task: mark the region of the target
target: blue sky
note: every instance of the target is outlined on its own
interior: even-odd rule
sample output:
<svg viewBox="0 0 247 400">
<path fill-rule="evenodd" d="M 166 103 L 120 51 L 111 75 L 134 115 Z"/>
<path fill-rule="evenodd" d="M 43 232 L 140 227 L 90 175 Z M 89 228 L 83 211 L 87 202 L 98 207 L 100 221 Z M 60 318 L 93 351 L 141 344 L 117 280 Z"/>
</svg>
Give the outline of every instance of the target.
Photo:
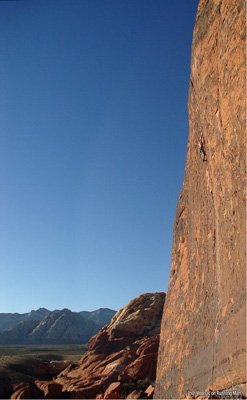
<svg viewBox="0 0 247 400">
<path fill-rule="evenodd" d="M 1 189 L 0 212 L 1 223 L 0 234 L 0 312 L 23 312 L 41 307 L 52 309 L 67 307 L 75 311 L 106 307 L 118 309 L 143 292 L 166 291 L 169 279 L 173 223 L 175 208 L 183 180 L 188 135 L 187 106 L 192 34 L 198 0 L 67 0 L 0 1 L 0 83 L 1 87 L 0 98 L 0 179 Z"/>
</svg>

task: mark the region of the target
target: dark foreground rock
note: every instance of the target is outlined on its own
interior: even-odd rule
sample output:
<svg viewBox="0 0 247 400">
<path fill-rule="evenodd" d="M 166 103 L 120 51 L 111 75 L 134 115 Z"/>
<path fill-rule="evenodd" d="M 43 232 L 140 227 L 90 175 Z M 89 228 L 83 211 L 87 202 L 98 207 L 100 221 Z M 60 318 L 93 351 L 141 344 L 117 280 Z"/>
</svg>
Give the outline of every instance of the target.
<svg viewBox="0 0 247 400">
<path fill-rule="evenodd" d="M 38 399 L 43 398 L 43 392 L 33 383 L 21 383 L 19 384 L 14 386 L 13 388 L 13 392 L 10 398 L 13 399 Z"/>
</svg>

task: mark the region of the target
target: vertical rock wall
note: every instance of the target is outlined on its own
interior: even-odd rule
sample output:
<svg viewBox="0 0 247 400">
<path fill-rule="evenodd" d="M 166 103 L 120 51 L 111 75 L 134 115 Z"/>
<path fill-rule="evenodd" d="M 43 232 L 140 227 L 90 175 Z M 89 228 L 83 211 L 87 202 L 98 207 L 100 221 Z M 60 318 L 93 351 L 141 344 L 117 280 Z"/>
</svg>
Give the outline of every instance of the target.
<svg viewBox="0 0 247 400">
<path fill-rule="evenodd" d="M 164 399 L 177 398 L 184 398 L 189 391 L 202 391 L 208 389 L 225 389 L 238 386 L 242 388 L 246 378 L 245 374 L 246 322 L 245 306 L 246 302 L 245 293 L 246 278 L 245 273 L 245 164 L 246 160 L 245 149 L 246 126 L 245 115 L 245 0 L 200 0 L 193 37 L 189 99 L 189 122 L 190 130 L 184 183 L 177 206 L 175 221 L 170 282 L 162 320 L 155 397 Z M 199 144 L 203 147 L 202 154 L 198 154 Z"/>
</svg>

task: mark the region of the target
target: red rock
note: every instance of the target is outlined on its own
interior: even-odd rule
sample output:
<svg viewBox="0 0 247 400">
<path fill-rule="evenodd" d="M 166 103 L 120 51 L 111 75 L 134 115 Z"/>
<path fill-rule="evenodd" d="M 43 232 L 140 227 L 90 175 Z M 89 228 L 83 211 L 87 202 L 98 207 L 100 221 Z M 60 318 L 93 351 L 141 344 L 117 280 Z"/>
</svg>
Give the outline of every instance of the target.
<svg viewBox="0 0 247 400">
<path fill-rule="evenodd" d="M 101 393 L 105 393 L 108 387 L 113 383 L 117 381 L 123 383 L 130 381 L 137 383 L 138 380 L 145 379 L 155 380 L 155 377 L 160 325 L 165 293 L 149 293 L 140 296 L 132 301 L 115 315 L 109 325 L 101 329 L 99 333 L 91 339 L 88 345 L 88 350 L 82 358 L 79 365 L 67 368 L 59 374 L 55 381 L 62 385 L 64 391 L 74 398 L 93 398 Z"/>
<path fill-rule="evenodd" d="M 154 387 L 151 385 L 149 385 L 147 389 L 145 391 L 146 398 L 151 399 L 153 398 L 154 392 Z"/>
<path fill-rule="evenodd" d="M 104 395 L 104 399 L 120 399 L 121 397 L 121 388 L 122 386 L 120 382 L 114 382 L 109 386 Z"/>
<path fill-rule="evenodd" d="M 157 336 L 147 337 L 146 337 L 138 341 L 138 346 L 139 346 L 136 351 L 136 353 L 139 357 L 140 356 L 148 354 L 156 353 L 158 352 L 159 340 L 159 335 L 155 335 Z"/>
<path fill-rule="evenodd" d="M 138 357 L 131 363 L 126 366 L 121 374 L 120 373 L 119 379 L 122 381 L 126 381 L 137 382 L 138 380 L 142 380 L 147 379 L 150 381 L 154 381 L 156 376 L 157 353 L 148 353 L 150 354 L 145 354 Z"/>
<path fill-rule="evenodd" d="M 246 226 L 245 192 L 246 148 L 246 15 L 244 0 L 201 0 L 199 4 L 193 36 L 189 101 L 189 139 L 184 182 L 177 206 L 174 229 L 170 282 L 163 314 L 155 391 L 155 398 L 183 398 L 189 390 L 202 392 L 210 385 L 216 390 L 238 385 L 246 381 L 246 260 L 245 256 L 246 244 L 245 230 Z M 206 156 L 206 160 L 199 154 L 201 146 Z"/>
<path fill-rule="evenodd" d="M 9 398 L 12 399 L 42 399 L 43 397 L 43 393 L 35 384 L 31 383 L 19 383 L 21 384 L 14 385 L 11 397 Z"/>
<path fill-rule="evenodd" d="M 142 391 L 138 390 L 135 390 L 131 392 L 127 397 L 127 399 L 141 399 L 142 397 Z"/>
<path fill-rule="evenodd" d="M 35 381 L 36 386 L 41 390 L 43 391 L 44 397 L 46 399 L 58 399 L 64 397 L 64 393 L 62 393 L 62 385 L 53 381 Z"/>
</svg>

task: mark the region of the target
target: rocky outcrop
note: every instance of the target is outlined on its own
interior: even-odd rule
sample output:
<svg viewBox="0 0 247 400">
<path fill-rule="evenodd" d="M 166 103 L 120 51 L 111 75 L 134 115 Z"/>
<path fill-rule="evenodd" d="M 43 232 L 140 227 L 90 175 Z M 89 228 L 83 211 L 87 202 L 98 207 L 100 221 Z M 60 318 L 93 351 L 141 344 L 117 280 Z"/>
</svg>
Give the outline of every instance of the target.
<svg viewBox="0 0 247 400">
<path fill-rule="evenodd" d="M 64 392 L 62 392 L 62 385 L 53 381 L 35 381 L 36 386 L 39 388 L 42 394 L 42 398 L 49 399 L 55 398 L 59 399 L 57 398 L 63 399 L 61 398 L 66 398 L 66 393 Z"/>
<path fill-rule="evenodd" d="M 189 100 L 189 122 L 190 130 L 184 183 L 177 206 L 174 231 L 171 272 L 169 286 L 161 329 L 155 397 L 165 399 L 183 398 L 191 392 L 234 388 L 242 390 L 246 380 L 245 371 L 246 332 L 245 293 L 245 107 L 245 0 L 201 0 L 199 4 L 193 38 Z"/>
<path fill-rule="evenodd" d="M 10 399 L 38 399 L 43 398 L 43 392 L 33 383 L 21 383 L 19 384 L 14 386 L 12 395 L 11 395 Z"/>
<path fill-rule="evenodd" d="M 117 399 L 121 398 L 121 392 L 122 386 L 120 382 L 113 382 L 108 388 L 105 393 L 104 395 L 104 399 Z"/>
<path fill-rule="evenodd" d="M 101 329 L 99 333 L 89 341 L 88 347 L 88 351 L 82 358 L 79 365 L 71 365 L 60 374 L 55 381 L 61 385 L 69 398 L 108 398 L 125 398 L 131 392 L 138 389 L 143 393 L 143 397 L 147 397 L 144 392 L 151 382 L 155 380 L 160 325 L 165 295 L 164 293 L 156 293 L 152 294 L 144 294 L 133 300 L 116 314 L 109 325 Z"/>
</svg>

